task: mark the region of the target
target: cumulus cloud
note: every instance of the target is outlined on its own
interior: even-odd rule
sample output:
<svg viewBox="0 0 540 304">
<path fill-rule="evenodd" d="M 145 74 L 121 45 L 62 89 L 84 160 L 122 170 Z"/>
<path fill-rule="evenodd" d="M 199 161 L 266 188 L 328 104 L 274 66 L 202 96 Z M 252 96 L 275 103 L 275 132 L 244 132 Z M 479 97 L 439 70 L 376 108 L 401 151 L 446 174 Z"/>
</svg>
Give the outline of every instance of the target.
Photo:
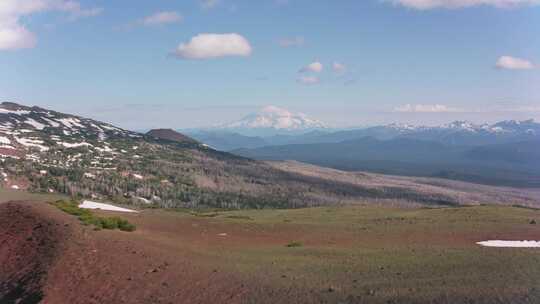
<svg viewBox="0 0 540 304">
<path fill-rule="evenodd" d="M 217 7 L 221 2 L 221 0 L 199 0 L 200 4 L 203 9 L 211 9 Z"/>
<path fill-rule="evenodd" d="M 338 62 L 334 62 L 332 66 L 333 71 L 339 74 L 344 73 L 347 69 L 347 67 L 343 64 Z"/>
<path fill-rule="evenodd" d="M 400 106 L 395 108 L 394 110 L 395 112 L 410 113 L 433 113 L 456 112 L 461 112 L 461 110 L 454 108 L 449 107 L 445 105 L 435 104 L 431 105 L 423 104 L 418 104 L 414 105 L 410 104 L 405 104 L 407 105 Z"/>
<path fill-rule="evenodd" d="M 232 56 L 238 56 L 245 57 L 250 56 L 252 52 L 252 48 L 248 40 L 242 36 L 236 33 L 220 34 L 203 33 L 192 38 L 189 42 L 180 44 L 174 52 L 174 55 L 179 58 L 188 59 L 200 59 L 198 60 Z"/>
<path fill-rule="evenodd" d="M 439 8 L 452 9 L 464 8 L 478 6 L 491 6 L 499 8 L 510 8 L 524 6 L 540 5 L 540 0 L 383 0 L 386 1 L 390 1 L 396 4 L 420 10 L 426 10 Z"/>
<path fill-rule="evenodd" d="M 16 25 L 8 27 L 0 27 L 0 50 L 12 50 L 29 48 L 33 48 L 37 43 L 37 39 L 35 35 L 22 26 Z"/>
<path fill-rule="evenodd" d="M 163 12 L 158 12 L 143 19 L 142 22 L 145 25 L 149 26 L 166 24 L 175 23 L 181 22 L 183 20 L 183 16 L 176 12 L 172 11 L 161 11 Z"/>
<path fill-rule="evenodd" d="M 312 85 L 320 83 L 320 79 L 318 77 L 314 76 L 302 76 L 297 79 L 297 81 L 298 83 L 306 85 Z"/>
<path fill-rule="evenodd" d="M 527 60 L 510 56 L 502 56 L 497 60 L 496 65 L 496 67 L 500 69 L 519 70 L 527 70 L 534 69 L 535 65 L 531 62 Z"/>
<path fill-rule="evenodd" d="M 0 50 L 14 50 L 28 48 L 33 48 L 37 43 L 37 36 L 29 30 L 22 24 L 21 19 L 36 13 L 51 11 L 57 11 L 67 13 L 69 20 L 74 20 L 79 18 L 95 16 L 100 14 L 103 10 L 102 8 L 95 8 L 83 9 L 78 1 L 68 0 L 0 0 Z"/>
<path fill-rule="evenodd" d="M 302 68 L 299 72 L 301 73 L 310 72 L 319 73 L 323 71 L 324 67 L 322 63 L 317 61 L 315 62 L 313 62 L 306 66 Z"/>
<path fill-rule="evenodd" d="M 288 38 L 284 38 L 279 41 L 279 45 L 282 47 L 299 47 L 304 45 L 305 44 L 305 40 L 304 37 L 298 36 L 299 37 Z"/>
</svg>

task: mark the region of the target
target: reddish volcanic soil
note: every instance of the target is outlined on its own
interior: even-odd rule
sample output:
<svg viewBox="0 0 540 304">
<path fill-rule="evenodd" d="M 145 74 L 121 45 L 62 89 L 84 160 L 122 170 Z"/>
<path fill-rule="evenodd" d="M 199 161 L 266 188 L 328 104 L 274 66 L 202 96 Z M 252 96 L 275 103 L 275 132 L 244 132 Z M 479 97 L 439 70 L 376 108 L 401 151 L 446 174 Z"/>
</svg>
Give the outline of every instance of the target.
<svg viewBox="0 0 540 304">
<path fill-rule="evenodd" d="M 52 217 L 49 209 L 23 203 L 8 203 L 0 205 L 0 303 L 38 303 L 42 297 L 42 289 L 46 281 L 46 275 L 52 265 L 62 243 L 66 236 L 59 222 Z"/>
<path fill-rule="evenodd" d="M 95 231 L 90 227 L 83 227 L 75 217 L 70 216 L 44 203 L 11 202 L 0 204 L 0 281 L 0 303 L 85 303 L 225 303 L 246 303 L 246 299 L 269 289 L 261 282 L 248 282 L 237 275 L 221 268 L 219 263 L 210 262 L 181 243 L 194 238 L 193 227 L 186 237 L 178 237 L 178 243 L 173 245 L 167 235 L 163 238 L 153 233 L 152 228 L 158 221 L 143 219 L 144 224 L 137 221 L 136 216 L 130 217 L 130 221 L 149 226 L 134 233 L 115 231 Z M 162 233 L 182 234 L 182 227 L 197 225 L 195 219 L 176 226 L 158 225 Z M 287 292 L 281 293 L 274 289 L 272 299 L 278 301 L 289 298 Z M 310 299 L 303 294 L 303 300 Z M 200 242 L 205 243 L 204 237 Z"/>
<path fill-rule="evenodd" d="M 54 209 L 46 204 L 34 203 L 13 202 L 0 204 L 0 303 L 7 303 L 51 303 L 218 303 L 226 299 L 228 303 L 237 303 L 243 292 L 243 285 L 228 275 L 218 273 L 213 269 L 204 269 L 195 267 L 186 259 L 177 260 L 179 256 L 172 256 L 164 250 L 145 245 L 143 241 L 132 240 L 127 233 L 108 231 L 93 232 L 90 228 L 82 227 L 77 220 Z"/>
<path fill-rule="evenodd" d="M 489 239 L 539 239 L 540 231 L 531 219 L 538 219 L 539 211 L 520 208 L 494 209 L 471 208 L 399 211 L 400 217 L 391 217 L 393 210 L 357 209 L 315 209 L 291 211 L 264 224 L 264 219 L 222 219 L 160 210 L 146 210 L 137 214 L 119 214 L 138 226 L 132 233 L 106 230 L 96 231 L 90 226 L 84 226 L 75 218 L 46 203 L 10 202 L 0 204 L 0 303 L 52 304 L 185 303 L 434 303 L 537 303 L 540 296 L 537 284 L 540 273 L 538 250 L 499 250 L 480 248 L 474 242 Z M 321 224 L 300 223 L 303 218 L 317 218 Z M 290 241 L 299 241 L 301 248 L 285 248 Z M 100 215 L 112 214 L 96 211 Z M 363 219 L 365 213 L 372 214 Z"/>
</svg>

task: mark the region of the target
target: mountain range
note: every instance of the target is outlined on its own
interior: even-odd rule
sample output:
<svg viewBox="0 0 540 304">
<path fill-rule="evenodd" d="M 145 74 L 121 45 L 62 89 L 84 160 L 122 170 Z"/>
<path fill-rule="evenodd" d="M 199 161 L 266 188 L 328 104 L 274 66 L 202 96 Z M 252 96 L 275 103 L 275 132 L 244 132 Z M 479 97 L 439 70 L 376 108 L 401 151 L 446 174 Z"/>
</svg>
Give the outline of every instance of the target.
<svg viewBox="0 0 540 304">
<path fill-rule="evenodd" d="M 456 121 L 452 123 L 440 126 L 418 126 L 403 124 L 394 124 L 357 129 L 345 130 L 318 129 L 306 131 L 300 134 L 281 133 L 268 136 L 250 136 L 225 129 L 205 130 L 192 130 L 188 132 L 192 137 L 217 149 L 225 151 L 246 148 L 258 148 L 268 146 L 295 144 L 326 143 L 336 143 L 368 137 L 372 137 L 381 140 L 387 140 L 399 138 L 406 138 L 437 142 L 452 146 L 473 146 L 535 140 L 540 139 L 540 124 L 533 120 L 519 121 L 510 120 L 489 124 L 476 124 L 465 121 Z"/>
<path fill-rule="evenodd" d="M 301 136 L 273 138 L 264 146 L 236 149 L 233 153 L 252 158 L 266 160 L 295 160 L 343 170 L 356 171 L 364 170 L 387 174 L 441 177 L 491 184 L 527 187 L 536 187 L 540 185 L 540 124 L 530 120 L 525 121 L 505 121 L 493 124 L 476 125 L 468 122 L 456 122 L 438 127 L 418 127 L 403 125 L 392 125 L 329 133 L 309 133 Z"/>
<path fill-rule="evenodd" d="M 362 204 L 372 201 L 391 204 L 450 205 L 490 202 L 531 204 L 535 196 L 521 191 L 518 195 L 506 189 L 457 183 L 449 181 L 412 178 L 402 178 L 366 173 L 340 171 L 290 162 L 271 162 L 259 161 L 216 150 L 183 134 L 167 129 L 152 130 L 145 134 L 129 131 L 104 122 L 36 107 L 29 107 L 13 103 L 1 103 L 0 108 L 0 187 L 37 192 L 58 192 L 76 197 L 110 201 L 115 203 L 170 208 L 188 207 L 193 208 L 215 207 L 226 208 L 283 208 L 327 205 Z M 513 153 L 502 147 L 494 147 L 506 155 Z M 535 159 L 535 151 L 530 151 L 527 157 Z M 476 157 L 474 153 L 484 153 L 479 151 L 471 151 L 471 158 Z M 433 150 L 432 146 L 425 146 L 424 150 Z M 321 158 L 328 154 L 320 151 Z M 445 150 L 437 146 L 435 151 Z M 484 190 L 478 194 L 479 187 Z"/>
<path fill-rule="evenodd" d="M 274 128 L 274 132 L 259 133 L 256 124 L 234 124 L 238 129 L 224 128 L 197 130 L 191 130 L 187 133 L 200 142 L 218 150 L 229 151 L 238 155 L 261 160 L 294 160 L 349 171 L 368 171 L 380 173 L 413 176 L 441 177 L 489 184 L 528 187 L 536 187 L 540 185 L 540 148 L 540 124 L 532 120 L 517 121 L 508 120 L 495 123 L 476 124 L 468 121 L 458 121 L 438 126 L 419 126 L 407 124 L 393 124 L 345 130 L 323 128 L 323 123 L 311 125 L 313 128 L 300 129 L 293 133 L 286 129 Z M 262 114 L 254 114 L 244 121 L 265 121 Z"/>
</svg>

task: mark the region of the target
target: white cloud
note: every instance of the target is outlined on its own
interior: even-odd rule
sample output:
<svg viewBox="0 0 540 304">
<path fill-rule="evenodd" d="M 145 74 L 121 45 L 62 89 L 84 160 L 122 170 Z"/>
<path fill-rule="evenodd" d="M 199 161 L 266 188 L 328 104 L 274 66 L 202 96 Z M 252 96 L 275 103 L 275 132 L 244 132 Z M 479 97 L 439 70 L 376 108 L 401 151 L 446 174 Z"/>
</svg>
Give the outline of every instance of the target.
<svg viewBox="0 0 540 304">
<path fill-rule="evenodd" d="M 324 68 L 323 64 L 317 61 L 312 63 L 304 67 L 299 71 L 300 73 L 311 72 L 318 73 L 322 72 Z"/>
<path fill-rule="evenodd" d="M 540 105 L 524 105 L 514 104 L 516 105 L 506 106 L 497 106 L 487 109 L 483 109 L 478 111 L 489 112 L 520 112 L 527 113 L 536 112 L 540 112 Z"/>
<path fill-rule="evenodd" d="M 394 111 L 396 112 L 409 113 L 433 113 L 456 112 L 461 112 L 461 110 L 454 108 L 449 107 L 445 105 L 435 104 L 431 105 L 421 104 L 411 105 L 413 104 L 405 104 L 407 105 L 400 106 L 395 108 Z"/>
<path fill-rule="evenodd" d="M 527 60 L 519 58 L 508 56 L 502 56 L 497 60 L 496 65 L 496 67 L 501 69 L 520 70 L 525 70 L 534 69 L 535 65 L 531 62 Z"/>
<path fill-rule="evenodd" d="M 156 25 L 175 23 L 181 22 L 183 20 L 183 16 L 176 12 L 172 11 L 161 11 L 163 12 L 158 12 L 152 15 L 148 16 L 142 20 L 142 23 L 149 26 Z"/>
<path fill-rule="evenodd" d="M 450 9 L 454 9 L 478 6 L 491 6 L 499 8 L 508 8 L 524 6 L 531 6 L 540 4 L 540 0 L 383 0 L 386 1 L 391 1 L 396 4 L 420 10 L 426 10 L 440 8 Z"/>
<path fill-rule="evenodd" d="M 34 33 L 30 31 L 21 23 L 21 19 L 30 15 L 37 13 L 49 11 L 57 11 L 69 14 L 69 20 L 74 20 L 79 18 L 95 16 L 101 13 L 104 9 L 98 8 L 83 9 L 78 1 L 68 0 L 0 0 L 0 50 L 14 50 L 26 48 L 33 48 L 37 43 L 37 39 Z"/>
<path fill-rule="evenodd" d="M 221 0 L 200 0 L 200 4 L 202 8 L 206 9 L 210 9 L 214 8 L 220 4 L 221 2 Z"/>
<path fill-rule="evenodd" d="M 284 38 L 279 41 L 279 45 L 282 47 L 299 47 L 304 45 L 305 44 L 305 40 L 304 37 L 298 36 L 299 37 L 288 38 Z"/>
<path fill-rule="evenodd" d="M 206 59 L 233 56 L 241 56 L 243 57 L 250 56 L 252 52 L 252 48 L 248 40 L 242 36 L 236 33 L 220 34 L 203 33 L 191 38 L 190 42 L 180 44 L 174 52 L 174 55 L 180 58 L 187 59 Z"/>
<path fill-rule="evenodd" d="M 332 66 L 333 71 L 340 74 L 345 72 L 347 69 L 347 67 L 343 64 L 338 62 L 334 62 Z"/>
<path fill-rule="evenodd" d="M 297 81 L 298 83 L 306 85 L 312 85 L 320 83 L 320 79 L 318 77 L 312 76 L 302 76 L 297 79 Z"/>
<path fill-rule="evenodd" d="M 32 48 L 36 46 L 37 40 L 35 35 L 29 31 L 25 27 L 18 25 L 11 27 L 0 27 L 0 50 L 14 50 L 19 49 Z"/>
</svg>

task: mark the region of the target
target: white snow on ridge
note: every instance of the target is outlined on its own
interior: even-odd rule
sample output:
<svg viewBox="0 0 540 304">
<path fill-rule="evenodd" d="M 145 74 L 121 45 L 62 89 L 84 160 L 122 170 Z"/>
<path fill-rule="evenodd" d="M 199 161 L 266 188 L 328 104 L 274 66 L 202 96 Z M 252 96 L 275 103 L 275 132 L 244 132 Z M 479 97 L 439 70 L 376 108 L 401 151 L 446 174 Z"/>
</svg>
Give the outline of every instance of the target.
<svg viewBox="0 0 540 304">
<path fill-rule="evenodd" d="M 58 128 L 60 125 L 61 124 L 53 120 L 48 118 L 42 117 L 42 119 L 46 121 L 49 125 L 55 128 Z"/>
<path fill-rule="evenodd" d="M 32 139 L 15 137 L 15 140 L 20 144 L 24 146 L 31 147 L 35 147 L 39 149 L 42 152 L 48 151 L 50 149 L 47 147 L 42 145 L 44 142 L 40 140 L 36 140 Z"/>
<path fill-rule="evenodd" d="M 60 144 L 65 147 L 68 148 L 75 148 L 84 146 L 88 146 L 92 147 L 93 145 L 90 144 L 85 142 L 77 143 L 72 143 L 62 142 L 57 143 Z"/>
<path fill-rule="evenodd" d="M 101 203 L 85 200 L 83 203 L 78 206 L 79 208 L 86 209 L 99 210 L 112 211 L 119 212 L 134 213 L 138 213 L 138 211 L 133 210 L 119 207 L 109 204 Z"/>
<path fill-rule="evenodd" d="M 2 108 L 0 108 L 0 114 L 8 114 L 25 115 L 30 114 L 30 111 L 24 110 L 14 110 L 16 111 L 9 110 Z"/>
<path fill-rule="evenodd" d="M 487 241 L 477 242 L 477 244 L 486 247 L 491 247 L 512 248 L 540 248 L 540 241 L 513 241 L 493 240 L 489 240 Z"/>
<path fill-rule="evenodd" d="M 40 123 L 35 120 L 31 118 L 27 118 L 25 122 L 27 124 L 32 126 L 36 129 L 39 130 L 43 130 L 45 127 L 45 125 L 41 123 Z"/>
<path fill-rule="evenodd" d="M 74 118 L 62 118 L 56 120 L 65 126 L 70 129 L 73 129 L 73 127 L 85 128 L 85 126 L 81 124 L 79 120 Z"/>
<path fill-rule="evenodd" d="M 10 142 L 9 138 L 2 136 L 0 136 L 0 144 L 4 144 L 9 145 L 11 144 L 11 140 Z"/>
</svg>

